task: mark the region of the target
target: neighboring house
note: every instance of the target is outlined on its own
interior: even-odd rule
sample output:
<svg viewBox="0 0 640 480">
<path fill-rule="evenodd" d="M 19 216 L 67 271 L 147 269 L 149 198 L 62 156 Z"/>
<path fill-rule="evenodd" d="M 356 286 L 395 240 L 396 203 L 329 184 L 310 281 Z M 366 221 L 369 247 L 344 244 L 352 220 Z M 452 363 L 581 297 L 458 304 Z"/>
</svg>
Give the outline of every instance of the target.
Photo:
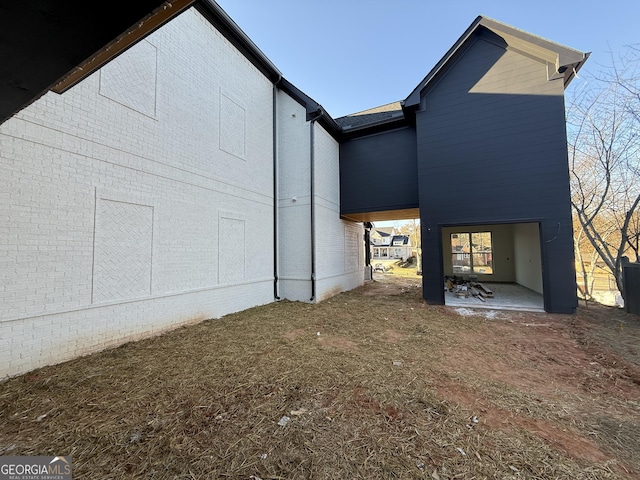
<svg viewBox="0 0 640 480">
<path fill-rule="evenodd" d="M 373 228 L 370 237 L 370 250 L 372 259 L 408 259 L 412 254 L 412 247 L 409 237 L 405 235 L 396 235 L 393 227 Z"/>
<path fill-rule="evenodd" d="M 423 294 L 431 303 L 442 303 L 442 277 L 451 262 L 449 234 L 491 231 L 495 273 L 528 286 L 543 285 L 547 311 L 572 311 L 575 307 L 571 236 L 562 91 L 586 56 L 480 16 L 446 56 L 403 103 L 337 121 L 287 80 L 214 1 L 177 1 L 163 6 L 117 38 L 107 29 L 128 12 L 126 2 L 98 28 L 88 30 L 64 2 L 52 2 L 49 18 L 61 18 L 58 32 L 48 23 L 42 31 L 59 33 L 46 41 L 36 32 L 7 59 L 19 81 L 1 81 L 0 132 L 0 210 L 4 217 L 0 230 L 0 376 L 13 375 L 186 324 L 285 299 L 314 303 L 365 282 L 365 222 L 421 217 L 424 267 Z M 10 39 L 28 29 L 22 22 L 41 22 L 41 16 L 22 14 L 29 5 L 16 2 L 3 13 L 3 21 L 20 27 L 4 29 Z M 23 66 L 34 40 L 51 48 L 37 73 Z M 388 234 L 388 249 L 411 247 L 399 236 Z M 110 44 L 89 57 L 79 47 Z M 68 41 L 80 32 L 88 37 L 87 42 Z M 71 18 L 83 29 L 66 28 Z M 384 177 L 384 189 L 370 188 Z M 371 199 L 367 191 L 388 192 Z M 396 166 L 390 175 L 388 165 L 392 158 Z M 459 171 L 470 173 L 461 181 Z"/>
<path fill-rule="evenodd" d="M 376 259 L 389 259 L 389 248 L 394 231 L 394 227 L 380 227 L 378 228 L 372 228 L 370 235 L 370 246 L 371 258 Z"/>
<path fill-rule="evenodd" d="M 391 240 L 390 254 L 392 258 L 405 260 L 412 255 L 412 247 L 409 236 L 403 235 L 394 235 Z"/>
<path fill-rule="evenodd" d="M 376 244 L 382 244 L 389 245 L 392 237 L 395 233 L 395 227 L 372 227 L 371 238 L 372 242 Z"/>
</svg>

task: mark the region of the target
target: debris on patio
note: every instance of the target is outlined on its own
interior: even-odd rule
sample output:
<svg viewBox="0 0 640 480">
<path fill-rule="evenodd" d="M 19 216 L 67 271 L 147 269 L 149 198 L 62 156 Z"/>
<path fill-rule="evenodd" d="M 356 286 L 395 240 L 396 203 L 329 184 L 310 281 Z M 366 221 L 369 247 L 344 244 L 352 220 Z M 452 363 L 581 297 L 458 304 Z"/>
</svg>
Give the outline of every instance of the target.
<svg viewBox="0 0 640 480">
<path fill-rule="evenodd" d="M 445 279 L 445 288 L 459 298 L 467 298 L 472 296 L 485 303 L 487 298 L 493 298 L 494 294 L 492 290 L 484 284 L 477 281 L 477 279 L 467 279 L 457 276 L 447 276 Z"/>
</svg>

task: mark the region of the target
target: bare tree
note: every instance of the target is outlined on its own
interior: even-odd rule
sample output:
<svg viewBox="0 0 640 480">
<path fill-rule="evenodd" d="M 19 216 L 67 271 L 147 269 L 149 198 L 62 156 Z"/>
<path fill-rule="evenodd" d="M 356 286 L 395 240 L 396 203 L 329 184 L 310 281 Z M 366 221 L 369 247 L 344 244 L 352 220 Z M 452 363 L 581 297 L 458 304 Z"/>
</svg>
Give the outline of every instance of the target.
<svg viewBox="0 0 640 480">
<path fill-rule="evenodd" d="M 626 53 L 599 77 L 589 78 L 569 103 L 567 111 L 572 199 L 572 206 L 579 224 L 577 235 L 587 238 L 595 251 L 614 277 L 619 291 L 625 297 L 622 279 L 622 261 L 631 254 L 635 254 L 635 261 L 640 261 L 638 254 L 640 187 L 640 92 L 638 88 L 640 76 L 640 51 L 630 47 Z M 582 252 L 577 252 L 577 258 L 582 262 Z"/>
<path fill-rule="evenodd" d="M 586 250 L 584 243 L 584 230 L 578 222 L 578 225 L 574 225 L 574 247 L 576 258 L 576 264 L 580 266 L 576 274 L 580 277 L 577 281 L 577 286 L 582 298 L 586 301 L 592 300 L 594 282 L 595 280 L 594 270 L 595 262 L 593 249 L 591 249 L 591 255 L 589 260 L 584 258 L 590 254 Z"/>
<path fill-rule="evenodd" d="M 587 302 L 593 299 L 594 293 L 597 287 L 596 282 L 599 278 L 601 281 L 605 278 L 608 280 L 607 272 L 609 268 L 603 266 L 597 250 L 593 246 L 585 234 L 584 229 L 576 217 L 574 219 L 574 247 L 576 259 L 578 280 L 577 285 L 581 297 Z M 601 226 L 598 229 L 600 235 L 604 241 L 609 242 L 610 235 L 615 235 L 616 231 L 609 226 L 609 228 Z"/>
</svg>

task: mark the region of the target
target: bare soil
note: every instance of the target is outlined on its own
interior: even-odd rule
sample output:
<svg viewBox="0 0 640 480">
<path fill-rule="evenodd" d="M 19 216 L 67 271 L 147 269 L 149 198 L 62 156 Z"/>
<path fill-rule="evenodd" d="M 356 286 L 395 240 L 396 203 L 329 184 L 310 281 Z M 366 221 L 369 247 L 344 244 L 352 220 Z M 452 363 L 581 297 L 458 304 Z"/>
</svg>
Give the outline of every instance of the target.
<svg viewBox="0 0 640 480">
<path fill-rule="evenodd" d="M 35 371 L 0 383 L 0 455 L 73 455 L 74 478 L 232 478 L 245 479 L 360 478 L 639 479 L 640 475 L 640 318 L 611 307 L 581 306 L 575 316 L 465 309 L 427 305 L 421 300 L 420 278 L 383 276 L 355 291 L 344 293 L 316 305 L 285 301 L 179 329 L 163 335 Z"/>
</svg>

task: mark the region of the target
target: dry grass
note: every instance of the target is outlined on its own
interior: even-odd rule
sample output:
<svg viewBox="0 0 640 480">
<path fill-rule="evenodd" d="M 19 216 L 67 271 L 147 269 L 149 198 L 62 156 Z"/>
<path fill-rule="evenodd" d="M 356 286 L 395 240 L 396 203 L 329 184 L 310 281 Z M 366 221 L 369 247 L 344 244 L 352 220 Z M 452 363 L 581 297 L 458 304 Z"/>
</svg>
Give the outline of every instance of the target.
<svg viewBox="0 0 640 480">
<path fill-rule="evenodd" d="M 618 311 L 589 309 L 586 315 L 501 314 L 494 318 L 459 315 L 452 309 L 424 305 L 417 280 L 386 277 L 356 291 L 342 294 L 318 305 L 284 302 L 249 310 L 27 374 L 0 383 L 0 455 L 73 455 L 75 478 L 237 478 L 241 479 L 350 478 L 501 478 L 574 479 L 637 478 L 640 471 L 640 368 L 625 357 L 624 346 L 639 345 L 640 321 Z M 608 348 L 600 339 L 613 343 L 617 334 L 623 351 Z M 283 416 L 291 418 L 285 426 L 277 425 Z"/>
<path fill-rule="evenodd" d="M 387 276 L 391 275 L 395 277 L 408 277 L 416 279 L 420 278 L 417 274 L 418 270 L 417 263 L 407 264 L 403 263 L 399 260 L 395 259 L 373 259 L 371 264 L 381 264 L 388 270 L 384 273 L 378 272 L 373 272 L 374 279 L 377 279 L 381 276 Z"/>
</svg>

